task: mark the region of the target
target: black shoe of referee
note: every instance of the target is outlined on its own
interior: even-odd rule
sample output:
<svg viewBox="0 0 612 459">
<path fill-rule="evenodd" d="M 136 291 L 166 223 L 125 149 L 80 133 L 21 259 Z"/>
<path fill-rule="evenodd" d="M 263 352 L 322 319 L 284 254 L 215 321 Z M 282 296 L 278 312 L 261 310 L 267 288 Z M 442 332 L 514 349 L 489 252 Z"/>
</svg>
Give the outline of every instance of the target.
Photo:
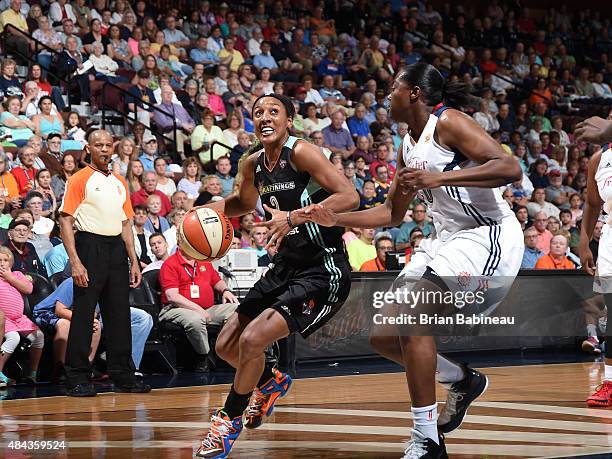
<svg viewBox="0 0 612 459">
<path fill-rule="evenodd" d="M 136 379 L 135 381 L 129 384 L 114 384 L 114 392 L 131 393 L 147 393 L 151 391 L 151 387 L 143 382 L 142 380 Z"/>
<path fill-rule="evenodd" d="M 438 418 L 438 431 L 446 434 L 458 428 L 462 423 L 467 413 L 468 408 L 473 401 L 485 392 L 488 386 L 488 380 L 487 376 L 464 365 L 466 376 L 463 380 L 454 383 L 448 387 L 447 401 Z"/>
</svg>

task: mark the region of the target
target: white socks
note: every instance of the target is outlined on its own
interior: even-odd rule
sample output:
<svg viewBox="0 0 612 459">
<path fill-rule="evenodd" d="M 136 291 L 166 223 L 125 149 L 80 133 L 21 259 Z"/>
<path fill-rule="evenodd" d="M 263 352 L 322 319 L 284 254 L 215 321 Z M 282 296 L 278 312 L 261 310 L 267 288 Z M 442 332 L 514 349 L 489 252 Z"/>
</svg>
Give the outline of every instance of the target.
<svg viewBox="0 0 612 459">
<path fill-rule="evenodd" d="M 604 380 L 611 381 L 612 383 L 612 365 L 605 364 L 605 369 Z"/>
<path fill-rule="evenodd" d="M 586 326 L 588 338 L 589 337 L 595 337 L 597 340 L 597 328 L 595 324 L 589 324 Z"/>
<path fill-rule="evenodd" d="M 463 380 L 466 376 L 464 369 L 462 366 L 452 361 L 447 359 L 438 353 L 437 355 L 436 380 L 442 384 L 452 384 L 457 382 Z"/>
<path fill-rule="evenodd" d="M 411 411 L 413 415 L 414 425 L 414 429 L 416 430 L 424 436 L 432 439 L 437 444 L 439 444 L 439 439 L 437 425 L 437 420 L 438 416 L 437 409 L 437 404 L 423 407 L 411 407 Z"/>
</svg>

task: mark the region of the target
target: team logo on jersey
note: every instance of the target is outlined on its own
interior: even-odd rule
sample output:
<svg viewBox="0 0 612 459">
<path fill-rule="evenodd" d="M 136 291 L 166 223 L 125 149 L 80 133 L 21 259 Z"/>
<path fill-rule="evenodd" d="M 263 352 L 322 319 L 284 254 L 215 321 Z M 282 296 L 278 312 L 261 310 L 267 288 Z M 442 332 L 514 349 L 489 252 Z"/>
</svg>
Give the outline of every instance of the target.
<svg viewBox="0 0 612 459">
<path fill-rule="evenodd" d="M 285 305 L 281 305 L 281 308 L 289 315 L 291 315 L 291 312 L 289 308 Z"/>
<path fill-rule="evenodd" d="M 258 164 L 256 168 L 256 172 L 255 170 L 256 173 L 261 172 L 261 166 Z"/>
<path fill-rule="evenodd" d="M 279 166 L 282 170 L 283 169 L 286 167 L 287 161 L 285 160 L 280 160 L 279 162 Z"/>
<path fill-rule="evenodd" d="M 303 307 L 302 312 L 304 315 L 310 315 L 315 306 L 315 304 L 314 300 L 311 299 L 303 303 Z"/>
<path fill-rule="evenodd" d="M 604 167 L 605 168 L 611 167 L 612 165 L 609 161 Z"/>
<path fill-rule="evenodd" d="M 470 285 L 471 281 L 471 273 L 467 272 L 460 272 L 457 277 L 457 281 L 460 287 L 464 289 L 466 288 Z"/>
<path fill-rule="evenodd" d="M 260 190 L 260 194 L 266 194 L 275 192 L 280 191 L 285 191 L 295 189 L 295 182 L 291 181 L 292 182 L 282 182 L 274 183 L 267 185 L 263 185 Z"/>
</svg>

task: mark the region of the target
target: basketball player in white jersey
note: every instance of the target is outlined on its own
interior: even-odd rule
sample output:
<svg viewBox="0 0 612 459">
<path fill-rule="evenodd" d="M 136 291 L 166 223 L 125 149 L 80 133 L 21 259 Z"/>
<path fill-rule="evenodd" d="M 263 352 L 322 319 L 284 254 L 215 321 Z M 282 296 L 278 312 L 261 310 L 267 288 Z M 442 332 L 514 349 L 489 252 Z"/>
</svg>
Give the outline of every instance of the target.
<svg viewBox="0 0 612 459">
<path fill-rule="evenodd" d="M 612 327 L 612 203 L 612 146 L 608 144 L 590 158 L 588 169 L 587 188 L 587 198 L 584 206 L 579 251 L 583 268 L 589 275 L 596 275 L 594 286 L 595 292 L 604 294 L 605 303 L 608 309 L 606 336 L 604 377 L 602 383 L 587 400 L 587 405 L 593 407 L 612 407 L 612 343 L 610 331 Z M 593 261 L 593 255 L 589 247 L 595 226 L 601 212 L 602 205 L 608 217 L 602 229 L 599 245 L 596 269 Z M 612 141 L 612 134 L 607 138 Z"/>
<path fill-rule="evenodd" d="M 398 170 L 384 205 L 363 211 L 337 214 L 320 205 L 314 205 L 302 212 L 318 224 L 357 227 L 397 226 L 401 222 L 415 194 L 430 207 L 437 235 L 431 240 L 423 240 L 419 249 L 391 288 L 404 287 L 427 291 L 443 291 L 452 288 L 445 283 L 450 279 L 490 278 L 498 276 L 514 279 L 520 267 L 524 246 L 520 224 L 501 195 L 499 187 L 520 179 L 522 173 L 519 165 L 470 117 L 452 107 L 462 107 L 468 99 L 467 87 L 459 83 L 447 83 L 435 67 L 425 63 L 419 63 L 402 69 L 396 77 L 389 97 L 391 117 L 397 122 L 406 122 L 412 131 L 403 139 L 398 156 Z M 442 434 L 458 427 L 464 418 L 468 405 L 485 390 L 488 383 L 485 375 L 437 355 L 433 336 L 410 336 L 398 327 L 394 336 L 383 336 L 375 328 L 369 341 L 380 354 L 403 365 L 406 369 L 414 422 L 412 436 L 405 451 L 405 458 L 447 458 Z M 438 422 L 435 392 L 435 377 L 449 389 L 448 400 Z M 424 311 L 434 305 L 421 304 L 414 309 Z"/>
</svg>

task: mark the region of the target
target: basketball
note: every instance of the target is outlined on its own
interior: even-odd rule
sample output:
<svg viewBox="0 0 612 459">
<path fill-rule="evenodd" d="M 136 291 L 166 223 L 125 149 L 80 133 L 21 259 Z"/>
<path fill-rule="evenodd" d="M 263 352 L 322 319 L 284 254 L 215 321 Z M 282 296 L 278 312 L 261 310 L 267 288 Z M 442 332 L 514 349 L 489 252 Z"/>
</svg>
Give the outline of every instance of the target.
<svg viewBox="0 0 612 459">
<path fill-rule="evenodd" d="M 228 218 L 223 213 L 207 208 L 199 208 L 188 212 L 179 226 L 177 234 L 178 244 L 182 251 L 191 257 L 200 261 L 210 261 L 221 258 L 226 255 L 231 245 L 233 234 L 233 228 Z"/>
</svg>

